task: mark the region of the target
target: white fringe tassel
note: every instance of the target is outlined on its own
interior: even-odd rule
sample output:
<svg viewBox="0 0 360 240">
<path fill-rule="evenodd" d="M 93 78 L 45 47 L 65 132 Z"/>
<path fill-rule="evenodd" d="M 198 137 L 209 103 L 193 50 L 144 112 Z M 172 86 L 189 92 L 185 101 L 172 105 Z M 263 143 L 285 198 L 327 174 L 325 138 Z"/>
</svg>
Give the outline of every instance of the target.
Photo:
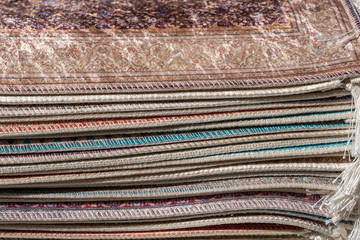
<svg viewBox="0 0 360 240">
<path fill-rule="evenodd" d="M 355 122 L 354 133 L 351 137 L 352 141 L 352 149 L 351 154 L 355 159 L 353 163 L 340 175 L 342 181 L 337 191 L 334 195 L 325 197 L 324 202 L 329 208 L 329 213 L 332 218 L 332 222 L 336 224 L 340 221 L 348 219 L 350 215 L 354 214 L 358 215 L 353 230 L 348 237 L 348 240 L 360 240 L 360 212 L 358 212 L 360 197 L 360 79 L 354 79 L 351 84 L 350 87 L 355 103 Z"/>
<path fill-rule="evenodd" d="M 357 220 L 355 222 L 353 230 L 350 234 L 348 238 L 350 240 L 359 240 L 360 238 L 360 211 L 358 211 L 357 216 Z"/>
<path fill-rule="evenodd" d="M 348 180 L 350 185 L 353 184 L 353 188 L 354 200 L 358 202 L 356 202 L 354 208 L 356 207 L 358 208 L 356 212 L 357 219 L 355 222 L 353 230 L 349 236 L 349 240 L 360 240 L 360 208 L 359 204 L 360 190 L 360 176 L 359 172 L 360 166 L 360 79 L 356 79 L 352 81 L 351 90 L 354 98 L 355 104 L 355 129 L 354 140 L 352 150 L 352 154 L 355 158 L 355 163 L 349 168 L 354 167 L 353 173 L 354 171 L 354 179 L 349 178 Z"/>
</svg>

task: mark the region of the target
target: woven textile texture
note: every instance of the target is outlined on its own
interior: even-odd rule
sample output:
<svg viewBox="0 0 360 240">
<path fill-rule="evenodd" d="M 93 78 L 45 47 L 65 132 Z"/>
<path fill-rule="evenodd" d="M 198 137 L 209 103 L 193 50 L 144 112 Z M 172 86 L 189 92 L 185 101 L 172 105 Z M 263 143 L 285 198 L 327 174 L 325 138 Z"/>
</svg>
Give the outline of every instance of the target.
<svg viewBox="0 0 360 240">
<path fill-rule="evenodd" d="M 357 8 L 360 4 L 357 0 L 80 0 L 0 0 L 0 239 L 89 240 L 141 239 L 204 240 L 360 240 L 360 20 Z"/>
<path fill-rule="evenodd" d="M 345 43 L 341 37 L 350 30 L 354 32 L 359 31 L 357 15 L 349 0 L 309 0 L 305 3 L 295 0 L 287 1 L 271 0 L 235 1 L 213 0 L 205 2 L 197 0 L 191 1 L 157 1 L 153 0 L 139 1 L 132 0 L 122 1 L 95 0 L 70 2 L 65 0 L 37 1 L 1 1 L 2 64 L 0 86 L 3 93 L 12 93 L 104 92 L 164 90 L 213 89 L 236 87 L 269 87 L 320 82 L 341 77 L 356 76 L 360 69 L 357 56 L 360 51 L 359 45 Z"/>
</svg>

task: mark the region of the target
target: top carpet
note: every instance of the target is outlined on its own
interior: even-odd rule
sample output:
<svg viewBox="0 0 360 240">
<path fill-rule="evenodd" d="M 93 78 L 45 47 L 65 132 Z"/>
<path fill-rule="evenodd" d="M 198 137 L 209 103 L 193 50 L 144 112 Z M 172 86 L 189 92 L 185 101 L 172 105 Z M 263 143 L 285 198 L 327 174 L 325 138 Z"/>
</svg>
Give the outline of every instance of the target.
<svg viewBox="0 0 360 240">
<path fill-rule="evenodd" d="M 164 1 L 156 0 L 80 0 L 76 1 L 58 0 L 41 0 L 10 1 L 0 0 L 0 94 L 49 94 L 160 91 L 210 89 L 270 87 L 312 83 L 360 75 L 360 46 L 356 37 L 360 31 L 360 23 L 350 0 L 255 0 L 251 1 L 219 0 Z"/>
</svg>

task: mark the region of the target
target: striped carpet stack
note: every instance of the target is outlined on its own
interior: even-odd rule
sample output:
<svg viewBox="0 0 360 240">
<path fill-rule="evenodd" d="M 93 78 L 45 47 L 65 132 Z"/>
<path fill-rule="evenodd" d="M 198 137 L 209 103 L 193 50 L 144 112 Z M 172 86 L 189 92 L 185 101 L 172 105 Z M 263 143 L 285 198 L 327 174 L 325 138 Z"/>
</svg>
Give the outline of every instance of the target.
<svg viewBox="0 0 360 240">
<path fill-rule="evenodd" d="M 165 0 L 30 0 L 20 1 L 0 0 L 0 239 L 152 239 L 305 240 L 360 240 L 359 204 L 360 192 L 360 20 L 351 0 Z"/>
</svg>

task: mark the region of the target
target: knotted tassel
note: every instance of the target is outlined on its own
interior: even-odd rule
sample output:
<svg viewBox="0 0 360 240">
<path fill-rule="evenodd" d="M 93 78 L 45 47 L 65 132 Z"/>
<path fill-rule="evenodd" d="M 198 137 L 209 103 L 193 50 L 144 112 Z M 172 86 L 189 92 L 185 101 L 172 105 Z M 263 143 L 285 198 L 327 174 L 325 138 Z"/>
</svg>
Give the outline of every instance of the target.
<svg viewBox="0 0 360 240">
<path fill-rule="evenodd" d="M 352 145 L 351 155 L 355 158 L 353 162 L 340 176 L 342 181 L 338 188 L 337 192 L 334 195 L 325 197 L 323 202 L 329 207 L 329 213 L 332 218 L 332 222 L 336 224 L 340 221 L 348 219 L 351 214 L 357 214 L 357 220 L 356 220 L 353 232 L 349 234 L 348 240 L 360 240 L 360 217 L 357 210 L 360 200 L 360 79 L 354 79 L 351 83 L 350 88 L 354 99 L 355 107 L 354 117 L 355 123 L 354 132 L 351 137 Z"/>
</svg>

